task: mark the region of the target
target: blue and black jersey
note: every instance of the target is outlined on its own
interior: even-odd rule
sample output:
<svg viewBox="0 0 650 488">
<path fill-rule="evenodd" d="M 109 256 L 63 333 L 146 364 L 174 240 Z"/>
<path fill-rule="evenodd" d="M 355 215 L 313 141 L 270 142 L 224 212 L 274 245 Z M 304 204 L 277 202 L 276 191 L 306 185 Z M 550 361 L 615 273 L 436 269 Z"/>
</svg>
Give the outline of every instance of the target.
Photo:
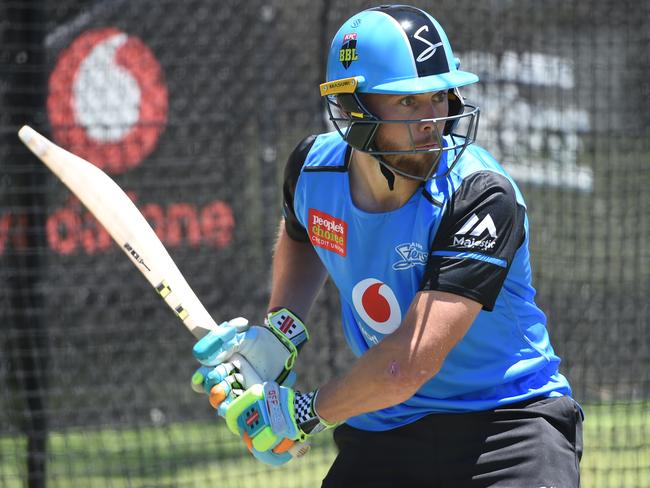
<svg viewBox="0 0 650 488">
<path fill-rule="evenodd" d="M 439 373 L 425 384 L 412 398 L 398 405 L 349 419 L 348 424 L 364 430 L 385 430 L 412 422 L 430 413 L 480 411 L 538 396 L 559 396 L 572 394 L 568 382 L 558 371 L 560 360 L 550 344 L 545 316 L 534 302 L 528 246 L 528 222 L 524 200 L 516 185 L 489 153 L 475 145 L 469 145 L 448 176 L 428 181 L 402 207 L 388 212 L 368 213 L 356 207 L 351 198 L 348 173 L 349 147 L 336 132 L 306 138 L 292 153 L 286 166 L 284 189 L 284 213 L 288 235 L 295 240 L 311 243 L 340 292 L 343 326 L 346 339 L 354 354 L 359 356 L 398 328 L 418 291 L 439 290 L 470 298 L 484 307 L 467 333 L 448 355 Z M 440 160 L 438 171 L 442 176 L 447 170 L 446 152 Z"/>
</svg>

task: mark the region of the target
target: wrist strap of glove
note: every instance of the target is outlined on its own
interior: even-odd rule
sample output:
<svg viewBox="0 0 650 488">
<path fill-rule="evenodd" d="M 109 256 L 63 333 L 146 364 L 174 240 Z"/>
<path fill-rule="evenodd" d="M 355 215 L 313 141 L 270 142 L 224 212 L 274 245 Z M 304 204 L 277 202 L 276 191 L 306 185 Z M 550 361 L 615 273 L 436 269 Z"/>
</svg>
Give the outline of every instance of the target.
<svg viewBox="0 0 650 488">
<path fill-rule="evenodd" d="M 290 370 L 293 368 L 298 352 L 302 346 L 309 338 L 308 332 L 302 320 L 295 314 L 285 307 L 268 313 L 265 319 L 264 323 L 278 338 L 289 350 L 291 353 L 285 364 L 285 369 Z"/>
<path fill-rule="evenodd" d="M 301 431 L 308 435 L 313 435 L 328 429 L 336 427 L 337 423 L 330 423 L 320 417 L 316 411 L 315 404 L 319 389 L 307 393 L 295 392 L 294 403 L 294 410 L 295 420 Z"/>
</svg>

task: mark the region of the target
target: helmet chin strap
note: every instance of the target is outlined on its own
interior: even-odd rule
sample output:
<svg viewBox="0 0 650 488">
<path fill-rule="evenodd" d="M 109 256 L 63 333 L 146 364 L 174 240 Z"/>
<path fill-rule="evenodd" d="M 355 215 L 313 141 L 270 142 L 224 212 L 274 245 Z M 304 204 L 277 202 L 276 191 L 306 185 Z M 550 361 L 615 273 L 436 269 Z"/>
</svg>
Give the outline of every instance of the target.
<svg viewBox="0 0 650 488">
<path fill-rule="evenodd" d="M 370 155 L 377 160 L 377 163 L 380 169 L 382 174 L 387 181 L 388 187 L 390 191 L 394 191 L 395 173 L 389 169 L 388 164 L 381 155 Z M 349 162 L 352 158 L 352 152 L 350 152 L 348 164 L 349 166 Z"/>
<path fill-rule="evenodd" d="M 395 174 L 390 170 L 388 168 L 385 164 L 378 163 L 381 171 L 384 177 L 386 178 L 389 190 L 392 191 L 394 190 Z M 379 160 L 380 156 L 374 156 Z"/>
<path fill-rule="evenodd" d="M 393 167 L 384 159 L 382 155 L 376 154 L 371 154 L 377 161 L 381 171 L 382 175 L 386 178 L 388 186 L 390 191 L 394 191 L 394 186 L 396 175 L 397 174 L 404 177 L 422 182 L 426 181 L 429 177 L 418 177 L 401 171 Z M 440 156 L 433 165 L 431 172 L 432 174 L 435 167 L 436 167 L 440 158 Z"/>
</svg>

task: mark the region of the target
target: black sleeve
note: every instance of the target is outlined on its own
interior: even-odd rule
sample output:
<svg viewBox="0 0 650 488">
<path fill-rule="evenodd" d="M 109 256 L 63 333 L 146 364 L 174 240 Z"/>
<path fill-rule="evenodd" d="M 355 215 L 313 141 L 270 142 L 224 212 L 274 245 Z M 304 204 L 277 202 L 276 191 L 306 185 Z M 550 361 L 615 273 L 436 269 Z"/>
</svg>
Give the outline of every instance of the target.
<svg viewBox="0 0 650 488">
<path fill-rule="evenodd" d="M 470 175 L 464 180 L 452 196 L 448 204 L 431 248 L 421 290 L 436 290 L 449 292 L 469 298 L 482 304 L 485 310 L 492 311 L 515 254 L 524 241 L 525 233 L 525 209 L 517 203 L 515 191 L 511 183 L 502 175 L 488 170 Z"/>
<path fill-rule="evenodd" d="M 294 209 L 294 196 L 296 187 L 301 171 L 302 167 L 311 148 L 317 136 L 309 136 L 299 143 L 289 157 L 284 172 L 283 195 L 283 213 L 285 220 L 285 227 L 288 235 L 294 240 L 304 242 L 309 242 L 308 234 L 297 218 Z"/>
</svg>

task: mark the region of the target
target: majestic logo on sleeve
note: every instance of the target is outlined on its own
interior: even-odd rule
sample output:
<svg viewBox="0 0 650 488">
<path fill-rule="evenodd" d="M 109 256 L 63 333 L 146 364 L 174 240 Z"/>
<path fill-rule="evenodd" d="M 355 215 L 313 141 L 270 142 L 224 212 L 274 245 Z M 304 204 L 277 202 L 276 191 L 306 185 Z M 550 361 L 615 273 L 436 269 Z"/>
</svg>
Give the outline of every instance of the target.
<svg viewBox="0 0 650 488">
<path fill-rule="evenodd" d="M 374 278 L 368 278 L 361 281 L 355 285 L 352 291 L 352 298 L 355 309 L 365 324 L 374 330 L 382 334 L 389 334 L 398 328 L 401 322 L 402 318 L 400 307 L 397 299 L 392 289 L 386 284 Z"/>
<path fill-rule="evenodd" d="M 308 216 L 309 220 L 308 232 L 310 240 L 313 245 L 338 254 L 344 257 L 346 256 L 347 223 L 328 214 L 310 207 Z"/>
<path fill-rule="evenodd" d="M 395 247 L 395 250 L 400 257 L 400 261 L 393 263 L 392 268 L 397 271 L 409 269 L 418 265 L 425 266 L 428 258 L 428 253 L 423 250 L 423 246 L 419 243 L 415 242 L 401 244 Z"/>
<path fill-rule="evenodd" d="M 453 246 L 469 249 L 474 249 L 484 251 L 493 249 L 496 244 L 497 236 L 496 227 L 490 214 L 487 214 L 482 220 L 475 214 L 472 215 L 459 231 L 453 236 Z"/>
</svg>

